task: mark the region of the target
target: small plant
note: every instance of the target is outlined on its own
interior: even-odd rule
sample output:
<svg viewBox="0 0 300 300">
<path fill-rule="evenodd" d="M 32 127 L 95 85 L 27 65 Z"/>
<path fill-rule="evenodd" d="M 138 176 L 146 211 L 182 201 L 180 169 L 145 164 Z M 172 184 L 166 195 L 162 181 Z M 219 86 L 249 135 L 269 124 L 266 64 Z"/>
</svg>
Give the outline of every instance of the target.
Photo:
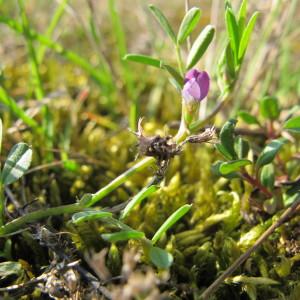
<svg viewBox="0 0 300 300">
<path fill-rule="evenodd" d="M 4 225 L 5 209 L 5 187 L 13 183 L 22 177 L 26 172 L 30 166 L 32 157 L 32 151 L 30 147 L 25 143 L 18 143 L 10 151 L 2 169 L 0 173 L 0 223 L 2 227 Z M 3 132 L 2 125 L 2 121 L 0 118 L 0 150 L 1 152 L 2 138 Z"/>
<path fill-rule="evenodd" d="M 214 36 L 214 28 L 209 25 L 202 31 L 194 43 L 188 56 L 186 64 L 184 64 L 181 55 L 180 48 L 197 24 L 200 17 L 200 10 L 196 8 L 189 10 L 183 20 L 178 33 L 176 37 L 166 18 L 158 8 L 152 5 L 149 8 L 163 29 L 169 36 L 173 42 L 176 50 L 178 62 L 178 70 L 159 60 L 141 55 L 126 55 L 124 59 L 140 62 L 166 70 L 172 77 L 173 83 L 180 92 L 182 88 L 183 105 L 181 126 L 176 137 L 144 137 L 140 121 L 138 134 L 140 154 L 148 157 L 143 160 L 96 193 L 86 195 L 77 203 L 60 207 L 46 209 L 41 212 L 37 211 L 22 217 L 2 226 L 0 233 L 4 235 L 14 233 L 26 224 L 48 216 L 76 212 L 72 219 L 74 224 L 78 225 L 84 221 L 93 220 L 100 220 L 106 223 L 120 228 L 121 232 L 102 235 L 105 240 L 115 242 L 119 240 L 136 239 L 141 240 L 145 252 L 150 260 L 159 268 L 168 268 L 172 261 L 171 255 L 166 253 L 162 249 L 153 246 L 169 228 L 188 212 L 191 207 L 190 205 L 184 205 L 175 212 L 169 218 L 154 235 L 152 241 L 147 240 L 143 233 L 133 230 L 115 217 L 110 213 L 97 210 L 92 210 L 88 208 L 96 203 L 126 180 L 129 176 L 151 164 L 156 160 L 159 168 L 151 183 L 139 193 L 130 201 L 121 214 L 121 219 L 125 218 L 135 206 L 145 198 L 158 190 L 158 185 L 164 177 L 170 159 L 179 154 L 186 143 L 197 143 L 208 142 L 213 138 L 214 130 L 209 129 L 197 135 L 190 135 L 190 126 L 197 118 L 200 102 L 208 94 L 210 78 L 206 71 L 200 72 L 195 69 L 190 70 L 200 59 L 207 49 Z M 31 39 L 39 36 L 28 33 Z M 190 71 L 183 78 L 186 70 Z"/>
<path fill-rule="evenodd" d="M 260 286 L 266 286 L 267 295 L 283 298 L 282 291 L 273 287 L 284 281 L 284 286 L 293 286 L 296 295 L 298 274 L 290 277 L 292 267 L 299 262 L 299 247 L 296 234 L 299 230 L 296 219 L 290 226 L 296 229 L 291 241 L 285 238 L 287 234 L 279 227 L 293 217 L 300 204 L 299 154 L 297 150 L 300 128 L 299 105 L 291 108 L 282 105 L 276 92 L 270 86 L 269 72 L 257 100 L 251 102 L 251 108 L 241 104 L 249 72 L 242 72 L 245 65 L 248 69 L 259 60 L 253 55 L 247 65 L 247 51 L 260 12 L 255 12 L 247 18 L 248 0 L 243 0 L 236 11 L 228 0 L 224 4 L 225 36 L 217 35 L 221 51 L 214 51 L 215 73 L 198 69 L 198 63 L 210 52 L 216 28 L 208 23 L 192 41 L 203 12 L 197 7 L 188 7 L 176 31 L 164 13 L 154 5 L 149 5 L 149 12 L 168 39 L 176 57 L 163 58 L 135 53 L 127 53 L 126 36 L 114 0 L 108 0 L 108 14 L 111 21 L 112 39 L 116 44 L 118 63 L 112 66 L 101 52 L 99 45 L 102 41 L 97 26 L 93 1 L 87 1 L 90 15 L 88 26 L 83 26 L 96 49 L 96 66 L 80 55 L 64 47 L 52 37 L 55 29 L 69 4 L 67 0 L 60 1 L 45 32 L 39 34 L 31 25 L 22 0 L 17 0 L 20 20 L 0 15 L 0 21 L 22 36 L 26 45 L 29 70 L 28 95 L 39 102 L 39 115 L 36 119 L 10 96 L 1 77 L 0 101 L 10 112 L 33 131 L 33 143 L 36 137 L 41 144 L 41 160 L 51 165 L 55 156 L 51 151 L 57 142 L 62 149 L 58 151 L 64 172 L 78 173 L 85 168 L 68 156 L 72 127 L 78 127 L 76 138 L 88 127 L 78 125 L 79 108 L 88 96 L 89 88 L 85 88 L 76 98 L 74 113 L 63 133 L 54 134 L 55 125 L 61 122 L 46 100 L 48 85 L 44 83 L 42 73 L 46 50 L 50 50 L 84 71 L 96 84 L 100 91 L 99 97 L 105 111 L 103 117 L 89 112 L 82 117 L 86 123 L 86 116 L 112 130 L 119 128 L 113 120 L 118 117 L 123 92 L 128 98 L 125 109 L 129 108 L 128 123 L 132 136 L 136 136 L 138 161 L 95 193 L 88 193 L 89 189 L 80 183 L 84 191 L 83 196 L 69 204 L 45 207 L 13 216 L 8 213 L 6 198 L 10 192 L 8 187 L 26 174 L 31 164 L 32 150 L 26 143 L 18 143 L 11 150 L 0 172 L 0 236 L 3 240 L 0 256 L 8 260 L 0 264 L 0 279 L 16 274 L 23 278 L 28 277 L 25 284 L 10 286 L 6 292 L 21 289 L 33 290 L 39 282 L 41 290 L 52 297 L 61 298 L 79 291 L 79 278 L 84 278 L 86 290 L 92 289 L 107 296 L 104 286 L 119 281 L 123 284 L 131 276 L 120 275 L 120 249 L 124 244 L 142 254 L 140 261 L 153 267 L 163 277 L 165 270 L 176 273 L 172 293 L 179 297 L 209 299 L 225 283 L 216 299 L 245 297 L 256 300 Z M 144 84 L 132 70 L 132 62 L 163 71 L 174 88 L 181 107 L 181 115 L 176 124 L 177 131 L 170 134 L 148 134 L 139 111 L 138 99 Z M 34 249 L 36 241 L 42 246 L 48 248 L 53 259 L 48 269 L 36 279 L 31 277 L 31 267 L 21 260 L 13 261 L 11 235 L 19 234 Z M 103 199 L 150 166 L 152 171 L 150 180 L 144 185 L 135 184 L 126 202 L 114 205 Z M 168 173 L 175 163 L 179 164 L 184 161 L 183 174 L 189 179 L 193 177 L 193 169 L 207 169 L 194 186 L 180 181 L 178 173 L 169 181 Z M 46 217 L 67 215 L 66 232 L 52 232 L 37 223 Z M 175 186 L 175 192 L 169 190 L 171 200 L 182 199 L 179 205 L 172 209 L 162 201 L 155 207 L 151 201 L 159 195 L 163 195 L 170 186 Z M 70 259 L 76 251 L 75 244 L 98 278 Z M 94 256 L 79 239 L 95 239 L 95 249 L 102 248 L 96 264 L 88 255 Z M 196 164 L 196 153 L 191 152 L 189 145 L 212 144 Z M 152 210 L 145 220 L 136 216 L 138 209 L 147 209 Z M 281 7 L 278 3 L 272 14 L 272 23 L 277 18 Z M 106 253 L 113 276 L 106 276 Z M 113 163 L 112 158 L 103 176 L 110 175 Z M 159 219 L 159 206 L 164 207 L 166 214 Z M 263 255 L 256 250 L 266 241 Z M 2 143 L 2 121 L 0 121 L 0 151 Z M 73 243 L 62 237 L 62 233 L 70 235 Z M 271 33 L 267 31 L 262 38 L 263 44 Z M 257 74 L 256 84 L 266 74 Z M 130 269 L 137 262 L 130 261 L 126 267 Z M 119 72 L 122 78 L 119 82 L 114 75 Z M 147 224 L 158 220 L 158 227 Z M 190 280 L 181 284 L 181 276 Z M 107 136 L 100 131 L 101 141 Z M 211 193 L 209 200 L 203 199 L 207 194 Z M 278 235 L 273 239 L 268 239 L 273 233 Z M 185 221 L 174 227 L 183 217 Z M 297 1 L 292 1 L 291 12 Z M 141 280 L 134 278 L 132 285 Z M 98 264 L 102 270 L 96 273 Z M 71 278 L 69 286 L 66 274 Z M 165 110 L 173 104 L 167 103 Z M 249 92 L 250 97 L 254 87 Z"/>
</svg>

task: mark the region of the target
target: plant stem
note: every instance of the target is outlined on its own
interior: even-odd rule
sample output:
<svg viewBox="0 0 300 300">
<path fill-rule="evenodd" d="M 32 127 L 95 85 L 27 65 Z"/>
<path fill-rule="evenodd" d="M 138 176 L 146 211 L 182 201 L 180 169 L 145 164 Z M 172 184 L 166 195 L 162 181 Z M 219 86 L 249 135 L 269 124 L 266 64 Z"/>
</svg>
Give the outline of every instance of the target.
<svg viewBox="0 0 300 300">
<path fill-rule="evenodd" d="M 5 202 L 4 187 L 2 183 L 0 183 L 0 225 L 1 227 L 4 223 L 4 216 Z"/>
<path fill-rule="evenodd" d="M 17 117 L 21 119 L 25 124 L 35 130 L 39 133 L 41 133 L 41 129 L 39 125 L 33 118 L 29 117 L 23 109 L 18 106 L 14 99 L 10 97 L 2 86 L 0 86 L 0 102 L 1 102 L 10 109 L 13 114 Z"/>
<path fill-rule="evenodd" d="M 186 14 L 189 10 L 190 6 L 189 0 L 185 0 L 185 12 Z M 187 38 L 187 48 L 189 52 L 191 48 L 191 39 L 189 35 Z"/>
<path fill-rule="evenodd" d="M 204 118 L 206 119 L 195 121 L 197 122 L 192 123 L 189 129 L 192 133 L 197 131 L 213 119 L 216 115 L 230 99 L 232 88 L 228 86 L 228 87 L 224 89 L 224 90 L 216 102 L 218 103 L 215 107 L 209 114 L 209 115 Z"/>
<path fill-rule="evenodd" d="M 290 216 L 294 213 L 300 204 L 300 198 L 298 198 L 292 205 L 291 207 L 287 208 L 280 218 L 267 229 L 255 243 L 252 247 L 251 247 L 242 255 L 216 280 L 201 294 L 201 299 L 206 300 L 215 292 L 225 279 L 229 276 L 244 262 L 248 259 L 252 252 L 254 252 L 272 233 L 285 222 L 287 221 Z"/>
<path fill-rule="evenodd" d="M 142 160 L 126 171 L 117 177 L 104 187 L 94 194 L 93 195 L 91 199 L 86 205 L 88 207 L 92 206 L 118 187 L 134 174 L 140 171 L 153 164 L 155 160 L 153 157 L 147 157 Z"/>
<path fill-rule="evenodd" d="M 25 225 L 41 219 L 46 217 L 59 215 L 64 214 L 70 214 L 84 210 L 84 207 L 80 206 L 77 202 L 73 204 L 65 205 L 56 207 L 48 208 L 43 209 L 32 212 L 18 218 L 0 227 L 0 236 L 4 236 L 13 233 L 17 231 Z"/>
<path fill-rule="evenodd" d="M 271 192 L 264 186 L 255 178 L 250 175 L 249 175 L 246 171 L 242 173 L 242 177 L 251 184 L 251 185 L 256 187 L 264 193 L 268 198 L 272 198 L 273 196 L 272 192 Z"/>
<path fill-rule="evenodd" d="M 181 75 L 184 76 L 184 68 L 185 70 L 183 63 L 181 55 L 181 53 L 179 45 L 177 45 L 175 46 L 176 52 L 176 56 L 179 69 Z"/>
<path fill-rule="evenodd" d="M 68 0 L 62 0 L 58 6 L 55 11 L 48 27 L 44 35 L 48 38 L 52 38 L 51 37 L 65 10 Z M 46 52 L 47 48 L 45 45 L 40 45 L 37 52 L 37 57 L 38 63 L 42 63 L 44 56 Z"/>
<path fill-rule="evenodd" d="M 32 41 L 32 39 L 29 33 L 29 23 L 25 10 L 25 8 L 23 0 L 18 0 L 22 22 L 22 30 L 26 41 L 28 52 L 28 58 L 31 71 L 32 83 L 34 88 L 34 92 L 36 99 L 40 100 L 44 98 L 44 92 L 42 84 L 41 75 L 40 77 L 39 67 L 35 50 Z"/>
<path fill-rule="evenodd" d="M 48 47 L 68 60 L 73 63 L 79 66 L 84 70 L 106 91 L 105 88 L 106 79 L 104 74 L 92 65 L 86 60 L 76 53 L 65 49 L 62 45 L 50 39 L 43 35 L 39 34 L 35 30 L 30 29 L 28 33 L 31 39 L 38 41 L 42 44 Z M 22 26 L 20 23 L 10 18 L 4 16 L 0 16 L 0 22 L 6 24 L 12 29 L 21 34 L 24 34 Z"/>
</svg>

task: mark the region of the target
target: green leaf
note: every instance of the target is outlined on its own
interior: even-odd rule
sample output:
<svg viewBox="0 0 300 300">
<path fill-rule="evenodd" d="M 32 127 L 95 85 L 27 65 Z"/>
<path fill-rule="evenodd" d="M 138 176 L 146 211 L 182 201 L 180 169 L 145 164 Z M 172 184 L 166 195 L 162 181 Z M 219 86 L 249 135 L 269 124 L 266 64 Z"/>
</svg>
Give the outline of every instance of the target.
<svg viewBox="0 0 300 300">
<path fill-rule="evenodd" d="M 4 165 L 1 177 L 1 181 L 5 186 L 14 182 L 24 175 L 24 174 L 28 169 L 30 165 L 32 157 L 32 151 L 30 147 L 25 143 L 18 143 L 12 148 Z"/>
<path fill-rule="evenodd" d="M 181 88 L 183 84 L 183 78 L 176 69 L 171 66 L 166 64 L 161 60 L 153 58 L 149 56 L 136 54 L 126 54 L 123 59 L 126 60 L 152 66 L 158 68 L 166 70 L 179 85 Z"/>
<path fill-rule="evenodd" d="M 22 265 L 18 262 L 11 261 L 7 261 L 5 262 L 1 262 L 0 265 L 0 278 L 6 277 L 12 275 L 19 275 L 22 271 Z"/>
<path fill-rule="evenodd" d="M 218 161 L 214 163 L 211 168 L 212 174 L 218 177 L 224 177 L 228 179 L 238 178 L 240 177 L 238 173 L 234 172 L 230 173 L 225 175 L 226 174 L 221 174 L 220 170 L 220 166 L 225 162 L 223 161 Z"/>
<path fill-rule="evenodd" d="M 259 156 L 256 163 L 256 167 L 259 168 L 272 162 L 279 151 L 283 145 L 286 141 L 282 139 L 279 139 L 271 141 L 265 148 L 264 148 L 262 152 Z"/>
<path fill-rule="evenodd" d="M 134 196 L 124 209 L 121 214 L 120 219 L 124 219 L 132 210 L 135 207 L 139 204 L 146 198 L 152 194 L 159 189 L 159 186 L 157 185 L 150 185 L 152 186 L 145 187 L 138 193 Z"/>
<path fill-rule="evenodd" d="M 241 160 L 236 160 L 228 162 L 225 162 L 220 165 L 219 170 L 222 175 L 226 175 L 237 171 L 241 168 L 252 163 L 250 160 L 244 159 L 239 159 Z"/>
<path fill-rule="evenodd" d="M 127 54 L 122 58 L 125 60 L 139 63 L 152 66 L 159 68 L 161 68 L 162 61 L 158 59 L 156 59 L 150 56 L 138 54 Z"/>
<path fill-rule="evenodd" d="M 2 145 L 3 131 L 3 127 L 2 120 L 0 117 L 0 152 L 1 154 Z"/>
<path fill-rule="evenodd" d="M 190 210 L 191 206 L 192 205 L 185 204 L 187 205 L 184 205 L 175 211 L 161 226 L 157 231 L 155 234 L 152 239 L 152 244 L 155 244 L 170 227 L 171 227 L 181 218 Z"/>
<path fill-rule="evenodd" d="M 67 159 L 63 161 L 63 165 L 66 170 L 73 172 L 77 172 L 79 170 L 80 166 L 75 160 L 71 159 Z"/>
<path fill-rule="evenodd" d="M 285 122 L 283 128 L 290 131 L 300 133 L 300 116 L 296 116 L 298 117 L 294 117 L 290 119 Z"/>
<path fill-rule="evenodd" d="M 170 76 L 169 81 L 179 94 L 181 94 L 182 87 L 172 76 L 171 78 Z"/>
<path fill-rule="evenodd" d="M 201 32 L 193 44 L 191 49 L 188 55 L 187 62 L 187 70 L 191 69 L 198 62 L 205 52 L 213 39 L 215 30 L 213 26 L 209 25 L 207 25 Z"/>
<path fill-rule="evenodd" d="M 180 75 L 176 69 L 169 65 L 165 64 L 162 61 L 161 66 L 161 68 L 167 71 L 172 77 L 180 87 L 182 87 L 184 82 L 184 80 L 182 76 Z"/>
<path fill-rule="evenodd" d="M 193 7 L 187 12 L 182 21 L 177 35 L 177 42 L 179 45 L 182 44 L 191 33 L 194 29 L 199 21 L 201 16 L 201 11 L 199 8 Z"/>
<path fill-rule="evenodd" d="M 278 105 L 278 100 L 276 97 L 266 96 L 264 98 L 260 100 L 260 112 L 263 117 L 268 119 L 273 120 L 277 119 L 280 113 L 279 104 Z"/>
<path fill-rule="evenodd" d="M 75 213 L 72 217 L 72 222 L 76 224 L 79 224 L 86 221 L 97 220 L 102 218 L 111 217 L 112 217 L 112 213 L 108 212 L 92 210 L 93 211 L 86 211 Z"/>
<path fill-rule="evenodd" d="M 151 246 L 149 253 L 149 256 L 151 261 L 157 268 L 162 269 L 169 269 L 173 262 L 173 257 L 171 254 L 164 250 L 158 247 Z"/>
<path fill-rule="evenodd" d="M 225 52 L 226 60 L 226 64 L 227 70 L 231 79 L 234 79 L 236 74 L 235 71 L 235 66 L 234 55 L 232 50 L 230 46 L 230 44 L 228 44 L 226 48 L 226 54 Z"/>
<path fill-rule="evenodd" d="M 248 141 L 247 141 L 240 137 L 237 137 L 235 140 L 235 150 L 239 159 L 245 158 L 248 154 L 250 148 L 249 145 Z"/>
<path fill-rule="evenodd" d="M 237 121 L 234 119 L 230 119 L 225 123 L 220 132 L 220 141 L 222 145 L 225 150 L 230 156 L 231 159 L 236 159 L 237 157 L 237 155 L 234 148 L 234 132 Z"/>
<path fill-rule="evenodd" d="M 219 143 L 218 143 L 214 145 L 217 150 L 223 155 L 225 159 L 230 160 L 232 159 L 232 157 L 230 153 L 228 152 L 227 151 L 223 145 Z"/>
<path fill-rule="evenodd" d="M 153 5 L 149 5 L 149 8 L 153 15 L 154 15 L 164 31 L 165 31 L 167 35 L 171 38 L 175 45 L 176 43 L 176 37 L 168 21 L 161 11 L 156 7 Z"/>
<path fill-rule="evenodd" d="M 255 124 L 259 125 L 260 124 L 257 118 L 249 113 L 245 111 L 239 111 L 238 113 L 238 117 L 239 117 L 246 123 L 252 125 L 250 124 Z"/>
<path fill-rule="evenodd" d="M 109 242 L 114 243 L 120 241 L 125 241 L 131 239 L 141 239 L 145 237 L 145 235 L 143 232 L 132 230 L 126 230 L 122 231 L 113 233 L 101 234 L 101 237 L 105 240 Z"/>
<path fill-rule="evenodd" d="M 262 167 L 260 175 L 260 182 L 266 187 L 271 190 L 273 189 L 275 180 L 275 170 L 273 164 L 267 164 Z"/>
<path fill-rule="evenodd" d="M 226 26 L 230 42 L 231 47 L 234 55 L 236 64 L 237 64 L 238 53 L 239 49 L 239 32 L 237 22 L 233 12 L 232 9 L 228 8 L 227 7 L 225 14 L 225 16 Z"/>
<path fill-rule="evenodd" d="M 246 23 L 247 11 L 248 0 L 243 0 L 239 10 L 238 17 L 238 24 L 240 35 L 244 31 L 245 23 Z"/>
<path fill-rule="evenodd" d="M 240 42 L 239 48 L 238 51 L 238 58 L 240 61 L 243 57 L 248 46 L 250 39 L 252 33 L 258 16 L 260 14 L 257 12 L 255 12 L 250 19 L 244 31 L 243 32 Z"/>
</svg>

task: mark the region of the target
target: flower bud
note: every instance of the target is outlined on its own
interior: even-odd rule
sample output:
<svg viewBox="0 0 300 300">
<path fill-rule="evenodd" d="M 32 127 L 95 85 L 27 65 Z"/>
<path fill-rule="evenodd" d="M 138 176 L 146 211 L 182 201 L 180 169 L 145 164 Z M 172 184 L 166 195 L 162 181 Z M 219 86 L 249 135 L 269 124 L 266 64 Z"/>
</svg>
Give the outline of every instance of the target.
<svg viewBox="0 0 300 300">
<path fill-rule="evenodd" d="M 207 72 L 203 71 L 202 72 L 195 69 L 191 69 L 186 75 L 185 77 L 183 91 L 182 89 L 182 94 L 184 101 L 188 103 L 191 102 L 195 101 L 199 102 L 205 98 L 207 96 L 209 88 L 210 80 L 209 76 Z"/>
<path fill-rule="evenodd" d="M 184 85 L 182 91 L 183 102 L 184 112 L 184 118 L 188 126 L 192 121 L 198 118 L 199 105 L 200 101 L 204 99 L 207 95 L 209 90 L 210 80 L 208 73 L 204 71 L 199 71 L 196 69 L 192 69 L 187 72 L 184 81 Z"/>
</svg>

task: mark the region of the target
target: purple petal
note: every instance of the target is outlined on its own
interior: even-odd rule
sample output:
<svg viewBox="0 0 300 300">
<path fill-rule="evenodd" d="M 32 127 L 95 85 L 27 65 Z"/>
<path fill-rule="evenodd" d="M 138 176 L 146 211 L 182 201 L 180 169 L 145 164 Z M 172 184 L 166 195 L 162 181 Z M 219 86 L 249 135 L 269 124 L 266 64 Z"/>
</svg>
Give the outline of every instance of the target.
<svg viewBox="0 0 300 300">
<path fill-rule="evenodd" d="M 185 83 L 185 84 L 182 91 L 182 95 L 185 100 L 189 102 L 190 101 L 199 100 L 203 99 L 199 84 L 197 83 L 195 78 L 192 78 L 192 79 Z"/>
<path fill-rule="evenodd" d="M 203 71 L 204 72 L 199 72 L 199 73 L 196 80 L 200 88 L 201 92 L 201 97 L 197 100 L 201 100 L 204 99 L 207 95 L 209 90 L 210 82 L 210 78 L 207 72 Z"/>
<path fill-rule="evenodd" d="M 198 76 L 201 72 L 200 72 L 196 69 L 192 69 L 190 70 L 186 73 L 184 81 L 185 83 L 193 78 L 197 78 Z"/>
</svg>

